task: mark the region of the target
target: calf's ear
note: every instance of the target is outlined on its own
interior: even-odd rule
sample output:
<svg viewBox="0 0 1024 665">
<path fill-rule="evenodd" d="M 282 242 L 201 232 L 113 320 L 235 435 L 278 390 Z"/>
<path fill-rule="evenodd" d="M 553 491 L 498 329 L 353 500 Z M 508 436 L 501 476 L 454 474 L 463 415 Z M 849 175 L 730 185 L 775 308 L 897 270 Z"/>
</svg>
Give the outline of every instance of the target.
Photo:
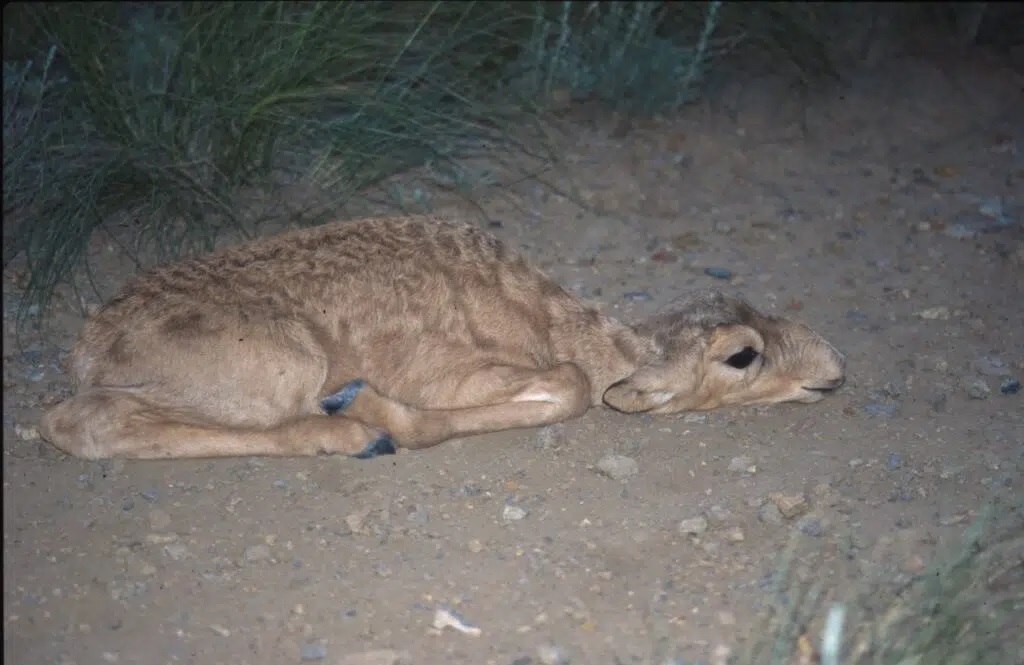
<svg viewBox="0 0 1024 665">
<path fill-rule="evenodd" d="M 668 386 L 661 377 L 662 372 L 652 367 L 642 367 L 630 376 L 615 383 L 606 390 L 603 396 L 604 403 L 615 410 L 626 413 L 640 413 L 652 410 L 669 402 L 677 396 L 675 390 Z"/>
</svg>

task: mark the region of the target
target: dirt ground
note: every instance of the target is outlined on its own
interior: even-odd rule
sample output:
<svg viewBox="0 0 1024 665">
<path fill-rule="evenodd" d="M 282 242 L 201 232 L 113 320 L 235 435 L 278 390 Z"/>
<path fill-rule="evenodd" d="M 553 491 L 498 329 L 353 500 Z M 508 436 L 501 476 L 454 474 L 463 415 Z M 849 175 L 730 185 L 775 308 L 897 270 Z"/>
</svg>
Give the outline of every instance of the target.
<svg viewBox="0 0 1024 665">
<path fill-rule="evenodd" d="M 373 663 L 369 650 L 408 651 L 414 664 L 714 663 L 749 630 L 760 608 L 774 600 L 771 583 L 780 553 L 794 535 L 823 558 L 818 569 L 840 588 L 869 576 L 894 581 L 916 573 L 959 538 L 987 498 L 1020 496 L 1024 466 L 1024 358 L 1024 103 L 1021 76 L 981 60 L 957 65 L 907 59 L 825 93 L 802 94 L 782 79 L 758 78 L 715 87 L 704 101 L 671 118 L 629 123 L 580 107 L 564 117 L 559 166 L 540 177 L 585 205 L 532 181 L 477 196 L 495 233 L 539 263 L 556 279 L 629 321 L 645 317 L 682 289 L 711 285 L 742 294 L 765 311 L 795 316 L 820 331 L 848 355 L 849 383 L 822 403 L 662 417 L 627 417 L 602 408 L 557 428 L 509 432 L 456 441 L 425 451 L 363 461 L 342 458 L 88 463 L 64 456 L 36 438 L 41 410 L 65 395 L 69 384 L 60 364 L 82 322 L 74 308 L 59 302 L 50 338 L 14 344 L 12 275 L 4 279 L 4 638 L 6 662 L 15 664 L 172 663 L 218 664 Z M 111 252 L 100 252 L 95 279 L 108 294 L 129 274 Z M 479 635 L 431 628 L 437 608 L 447 608 L 481 630 Z M 613 480 L 597 464 L 611 453 L 635 460 L 635 473 Z M 437 211 L 480 218 L 476 208 L 446 204 Z M 707 268 L 727 269 L 732 278 L 712 278 Z"/>
</svg>

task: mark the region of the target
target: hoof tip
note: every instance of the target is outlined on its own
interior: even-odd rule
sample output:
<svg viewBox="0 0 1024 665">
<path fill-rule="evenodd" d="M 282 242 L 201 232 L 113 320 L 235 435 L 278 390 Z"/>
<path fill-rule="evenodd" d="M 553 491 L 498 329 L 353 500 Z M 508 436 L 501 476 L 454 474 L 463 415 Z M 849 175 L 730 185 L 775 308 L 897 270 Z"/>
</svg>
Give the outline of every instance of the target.
<svg viewBox="0 0 1024 665">
<path fill-rule="evenodd" d="M 359 453 L 352 456 L 357 459 L 371 459 L 383 455 L 396 455 L 397 449 L 393 441 L 389 436 L 385 434 L 372 441 Z"/>
<path fill-rule="evenodd" d="M 335 415 L 344 412 L 352 403 L 366 384 L 363 380 L 357 379 L 347 384 L 335 393 L 328 396 L 321 400 L 321 409 L 328 415 Z"/>
</svg>

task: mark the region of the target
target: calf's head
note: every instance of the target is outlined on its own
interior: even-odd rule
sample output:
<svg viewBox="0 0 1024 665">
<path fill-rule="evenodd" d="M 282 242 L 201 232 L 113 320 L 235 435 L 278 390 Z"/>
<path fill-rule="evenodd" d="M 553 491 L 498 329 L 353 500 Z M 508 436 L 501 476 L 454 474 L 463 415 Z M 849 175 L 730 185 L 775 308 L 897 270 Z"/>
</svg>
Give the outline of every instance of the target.
<svg viewBox="0 0 1024 665">
<path fill-rule="evenodd" d="M 821 336 L 802 324 L 779 317 L 763 315 L 742 300 L 711 290 L 702 290 L 680 297 L 637 328 L 637 332 L 652 343 L 654 351 L 631 375 L 611 385 L 603 395 L 604 403 L 617 410 L 630 413 L 646 412 L 663 414 L 712 409 L 724 406 L 792 402 L 813 403 L 839 387 L 845 382 L 845 360 L 842 354 Z"/>
</svg>

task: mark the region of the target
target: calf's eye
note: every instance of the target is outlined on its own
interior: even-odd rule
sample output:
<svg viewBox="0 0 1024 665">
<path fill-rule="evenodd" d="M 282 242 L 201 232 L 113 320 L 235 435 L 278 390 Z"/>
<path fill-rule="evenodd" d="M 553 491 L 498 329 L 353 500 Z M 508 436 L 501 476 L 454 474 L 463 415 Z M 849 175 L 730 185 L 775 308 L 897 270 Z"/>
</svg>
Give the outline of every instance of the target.
<svg viewBox="0 0 1024 665">
<path fill-rule="evenodd" d="M 759 352 L 752 347 L 747 346 L 742 350 L 732 355 L 724 361 L 726 364 L 736 369 L 745 369 L 759 356 Z"/>
</svg>

